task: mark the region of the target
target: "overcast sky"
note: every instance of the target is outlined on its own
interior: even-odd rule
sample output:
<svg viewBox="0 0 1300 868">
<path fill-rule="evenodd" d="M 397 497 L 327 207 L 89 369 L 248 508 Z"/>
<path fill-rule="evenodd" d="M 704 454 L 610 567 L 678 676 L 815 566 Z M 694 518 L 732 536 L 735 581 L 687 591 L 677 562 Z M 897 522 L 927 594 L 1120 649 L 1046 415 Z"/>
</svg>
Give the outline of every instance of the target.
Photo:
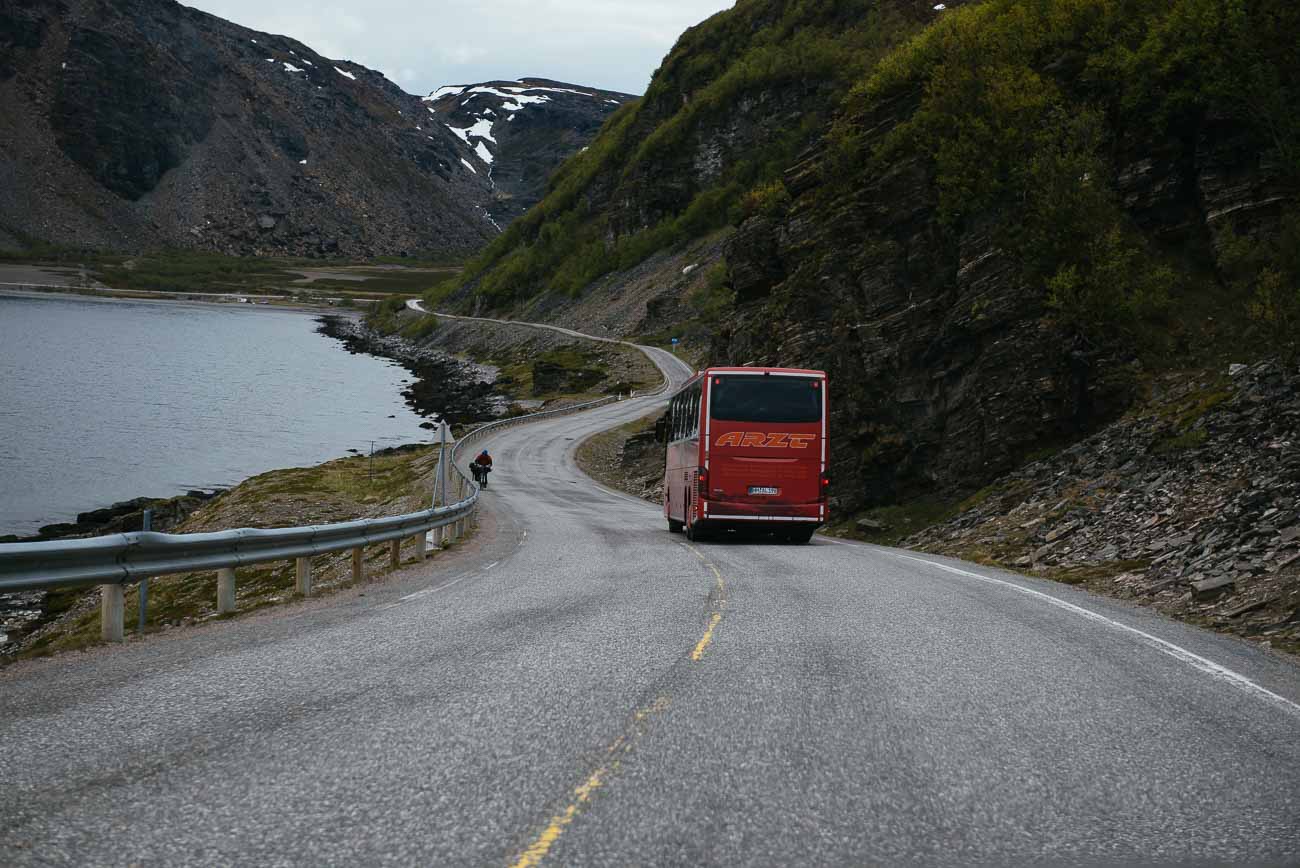
<svg viewBox="0 0 1300 868">
<path fill-rule="evenodd" d="M 409 93 L 424 94 L 442 85 L 537 76 L 638 94 L 643 93 L 651 74 L 684 29 L 733 4 L 728 0 L 434 0 L 350 0 L 181 0 L 187 4 L 256 30 L 293 37 L 329 58 L 350 60 L 381 71 Z"/>
</svg>

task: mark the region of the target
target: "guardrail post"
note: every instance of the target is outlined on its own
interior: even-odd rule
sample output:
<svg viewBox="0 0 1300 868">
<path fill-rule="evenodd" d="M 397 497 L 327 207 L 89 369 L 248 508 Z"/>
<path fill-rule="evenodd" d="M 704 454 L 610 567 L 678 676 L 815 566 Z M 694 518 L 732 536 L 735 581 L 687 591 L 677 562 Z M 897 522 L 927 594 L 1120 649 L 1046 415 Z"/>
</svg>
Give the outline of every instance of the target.
<svg viewBox="0 0 1300 868">
<path fill-rule="evenodd" d="M 422 561 L 427 558 L 427 541 L 428 531 L 421 531 L 415 538 L 417 560 Z"/>
<path fill-rule="evenodd" d="M 138 585 L 138 615 L 137 632 L 140 637 L 144 635 L 146 622 L 149 580 L 147 576 L 142 578 Z M 152 531 L 152 523 L 153 509 L 144 509 L 142 515 L 142 531 L 147 532 Z"/>
<path fill-rule="evenodd" d="M 298 557 L 295 562 L 296 580 L 296 591 L 304 596 L 310 596 L 312 592 L 312 565 L 310 557 Z"/>
<path fill-rule="evenodd" d="M 124 642 L 124 587 L 119 584 L 100 585 L 101 593 L 101 636 L 104 641 L 115 642 Z"/>
<path fill-rule="evenodd" d="M 236 577 L 234 568 L 222 568 L 217 571 L 217 614 L 228 614 L 236 611 Z"/>
<path fill-rule="evenodd" d="M 389 564 L 390 570 L 398 570 L 401 561 L 400 554 L 401 538 L 390 540 Z"/>
<path fill-rule="evenodd" d="M 358 583 L 363 581 L 365 576 L 363 559 L 364 547 L 357 547 L 352 550 L 352 578 L 353 582 Z"/>
</svg>

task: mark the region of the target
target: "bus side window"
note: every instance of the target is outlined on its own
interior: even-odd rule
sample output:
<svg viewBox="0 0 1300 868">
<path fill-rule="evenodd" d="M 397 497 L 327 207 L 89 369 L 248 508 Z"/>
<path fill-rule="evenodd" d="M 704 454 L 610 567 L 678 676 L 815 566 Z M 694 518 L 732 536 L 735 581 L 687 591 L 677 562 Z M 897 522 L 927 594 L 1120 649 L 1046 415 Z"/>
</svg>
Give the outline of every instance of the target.
<svg viewBox="0 0 1300 868">
<path fill-rule="evenodd" d="M 680 396 L 673 398 L 672 405 L 672 434 L 671 439 L 674 441 L 680 439 L 681 431 L 681 421 L 682 417 Z"/>
<path fill-rule="evenodd" d="M 692 391 L 690 405 L 690 425 L 692 437 L 698 436 L 699 432 L 700 400 L 701 396 L 700 387 L 697 385 Z"/>
</svg>

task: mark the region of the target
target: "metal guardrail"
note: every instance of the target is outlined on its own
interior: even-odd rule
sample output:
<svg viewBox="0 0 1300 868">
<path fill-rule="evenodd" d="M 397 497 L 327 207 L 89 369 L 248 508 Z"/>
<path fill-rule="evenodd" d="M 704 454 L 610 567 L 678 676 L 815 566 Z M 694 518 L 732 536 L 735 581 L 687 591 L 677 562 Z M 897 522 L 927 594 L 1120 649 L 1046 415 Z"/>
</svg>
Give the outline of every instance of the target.
<svg viewBox="0 0 1300 868">
<path fill-rule="evenodd" d="M 456 502 L 408 514 L 322 525 L 269 529 L 245 529 L 177 535 L 144 531 L 81 539 L 0 544 L 0 592 L 6 592 L 100 585 L 103 591 L 103 637 L 110 640 L 123 639 L 123 584 L 175 573 L 218 571 L 218 613 L 235 611 L 235 568 L 291 558 L 297 562 L 297 591 L 311 594 L 311 557 L 352 549 L 354 580 L 364 577 L 362 551 L 367 545 L 390 542 L 392 567 L 399 565 L 401 540 L 415 538 L 419 559 L 425 558 L 426 533 L 441 528 L 453 538 L 463 535 L 466 521 L 477 506 L 480 490 L 460 464 L 464 448 L 491 433 L 514 426 L 605 405 L 623 399 L 616 395 L 565 407 L 493 421 L 473 429 L 458 440 L 451 449 L 449 483 L 454 479 Z M 666 376 L 663 385 L 641 397 L 663 394 L 671 384 Z"/>
<path fill-rule="evenodd" d="M 324 525 L 269 529 L 245 529 L 176 535 L 152 532 L 123 533 L 90 538 L 41 542 L 0 544 L 0 590 L 5 592 L 121 583 L 160 575 L 228 569 L 273 561 L 303 558 L 409 537 L 461 520 L 472 512 L 478 496 L 477 491 L 458 503 L 408 514 Z"/>
</svg>

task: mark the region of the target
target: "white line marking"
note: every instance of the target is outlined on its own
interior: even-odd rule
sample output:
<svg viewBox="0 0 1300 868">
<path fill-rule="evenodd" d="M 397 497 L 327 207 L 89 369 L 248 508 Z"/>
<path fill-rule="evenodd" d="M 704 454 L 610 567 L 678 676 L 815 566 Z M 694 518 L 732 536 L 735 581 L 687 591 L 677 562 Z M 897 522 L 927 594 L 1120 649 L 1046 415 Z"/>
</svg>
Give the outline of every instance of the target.
<svg viewBox="0 0 1300 868">
<path fill-rule="evenodd" d="M 1135 636 L 1148 645 L 1211 676 L 1224 681 L 1239 689 L 1256 694 L 1274 702 L 1294 712 L 1300 712 L 1300 705 L 1267 689 L 1236 672 L 1170 642 L 1087 609 L 1045 593 L 1021 586 L 1015 583 L 986 576 L 926 559 L 907 555 L 888 553 L 891 557 L 918 562 L 949 572 L 977 579 L 984 582 L 1003 586 L 1023 594 L 1040 598 L 1052 605 L 1080 616 Z"/>
<path fill-rule="evenodd" d="M 443 585 L 422 590 L 405 596 L 399 599 L 403 601 L 416 599 L 430 594 L 444 590 L 460 582 L 469 577 L 468 575 L 462 575 L 456 579 Z"/>
<path fill-rule="evenodd" d="M 494 567 L 500 562 L 498 561 L 490 564 L 483 568 L 484 570 L 485 571 L 490 570 Z"/>
</svg>

